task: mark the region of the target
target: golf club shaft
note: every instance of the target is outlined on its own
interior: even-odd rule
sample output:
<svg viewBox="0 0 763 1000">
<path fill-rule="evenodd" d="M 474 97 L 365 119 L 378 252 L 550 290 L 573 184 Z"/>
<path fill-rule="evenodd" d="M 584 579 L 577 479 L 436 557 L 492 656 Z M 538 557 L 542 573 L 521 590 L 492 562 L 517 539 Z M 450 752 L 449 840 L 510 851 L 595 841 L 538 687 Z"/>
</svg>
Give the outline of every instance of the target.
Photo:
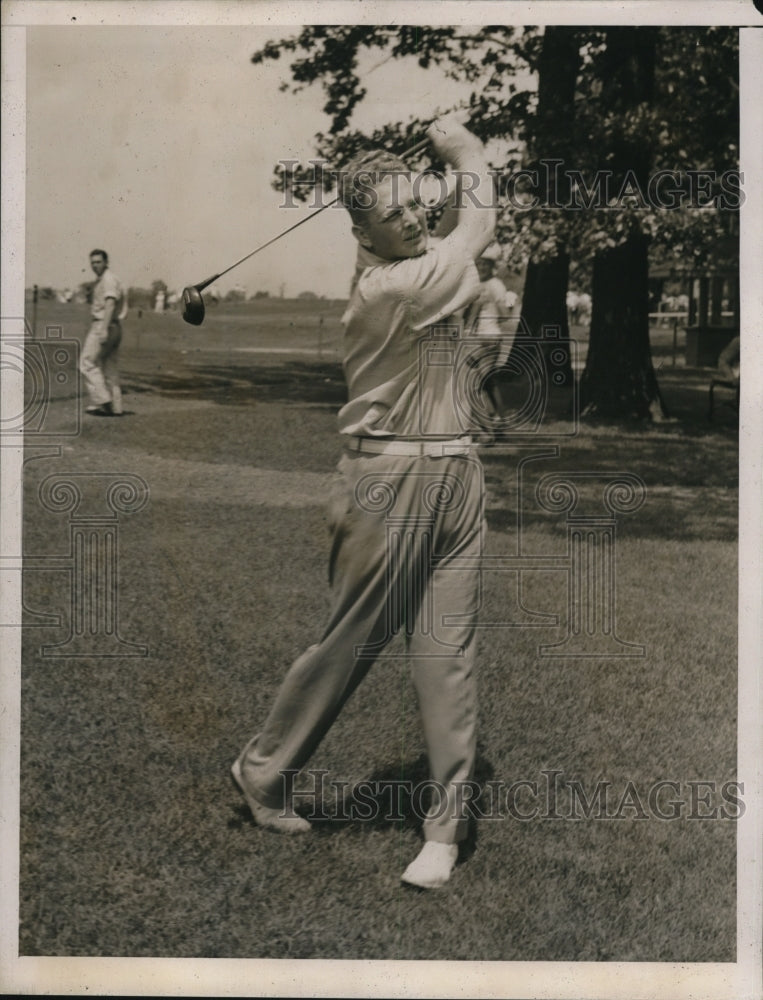
<svg viewBox="0 0 763 1000">
<path fill-rule="evenodd" d="M 200 293 L 215 281 L 295 229 L 304 224 L 339 201 L 339 196 L 330 201 L 265 242 L 227 268 L 197 284 L 194 286 Z M 425 138 L 412 146 L 401 155 L 403 158 L 417 154 L 425 148 L 429 141 Z"/>
</svg>

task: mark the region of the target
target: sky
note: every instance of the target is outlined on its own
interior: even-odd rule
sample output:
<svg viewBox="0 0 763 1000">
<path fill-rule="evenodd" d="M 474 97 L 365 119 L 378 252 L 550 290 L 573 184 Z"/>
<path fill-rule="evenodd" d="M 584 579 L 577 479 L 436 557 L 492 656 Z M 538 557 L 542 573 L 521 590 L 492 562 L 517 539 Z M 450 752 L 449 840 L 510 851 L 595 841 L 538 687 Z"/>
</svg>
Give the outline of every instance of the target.
<svg viewBox="0 0 763 1000">
<path fill-rule="evenodd" d="M 295 95 L 279 91 L 279 83 L 289 79 L 289 57 L 254 66 L 250 55 L 266 41 L 298 32 L 296 27 L 58 26 L 27 29 L 27 200 L 26 285 L 73 287 L 92 277 L 87 256 L 93 247 L 107 250 L 113 271 L 128 285 L 146 287 L 159 278 L 172 289 L 195 283 L 225 268 L 299 219 L 306 210 L 280 207 L 284 197 L 271 187 L 273 165 L 282 158 L 308 159 L 315 154 L 313 135 L 328 127 L 320 84 Z M 345 211 L 333 207 L 220 280 L 222 291 L 241 283 L 251 296 L 257 289 L 290 296 L 309 291 L 335 298 L 347 295 L 356 252 Z M 385 61 L 378 50 L 370 51 L 361 65 L 368 94 L 353 116 L 353 126 L 364 129 L 390 121 L 447 110 L 469 94 L 464 85 L 446 79 L 439 70 L 422 70 L 412 61 Z"/>
</svg>

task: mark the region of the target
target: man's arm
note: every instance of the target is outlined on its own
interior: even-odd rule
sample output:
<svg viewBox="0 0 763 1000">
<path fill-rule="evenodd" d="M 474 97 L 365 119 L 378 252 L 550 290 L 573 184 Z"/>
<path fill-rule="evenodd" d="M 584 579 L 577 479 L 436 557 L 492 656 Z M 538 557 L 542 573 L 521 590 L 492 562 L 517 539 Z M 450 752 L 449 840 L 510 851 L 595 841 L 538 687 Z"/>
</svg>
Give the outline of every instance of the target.
<svg viewBox="0 0 763 1000">
<path fill-rule="evenodd" d="M 445 208 L 445 217 L 439 232 L 451 230 L 446 240 L 459 242 L 474 259 L 478 258 L 490 243 L 494 234 L 496 217 L 493 178 L 489 173 L 482 143 L 451 115 L 434 122 L 428 129 L 428 135 L 434 148 L 457 173 L 457 183 L 454 202 Z"/>
<path fill-rule="evenodd" d="M 100 346 L 100 357 L 102 361 L 108 356 L 111 351 L 110 332 L 110 326 L 114 317 L 116 302 L 115 298 L 109 296 L 104 299 L 102 318 L 95 321 L 97 325 L 93 328 L 97 335 Z"/>
<path fill-rule="evenodd" d="M 458 195 L 454 185 L 453 189 L 449 194 L 445 202 L 442 214 L 436 225 L 433 234 L 435 237 L 443 239 L 452 233 L 458 222 L 458 210 L 456 206 Z"/>
<path fill-rule="evenodd" d="M 114 313 L 116 302 L 114 297 L 109 296 L 105 299 L 104 306 L 104 312 L 102 320 L 105 334 L 106 333 L 114 317 Z"/>
</svg>

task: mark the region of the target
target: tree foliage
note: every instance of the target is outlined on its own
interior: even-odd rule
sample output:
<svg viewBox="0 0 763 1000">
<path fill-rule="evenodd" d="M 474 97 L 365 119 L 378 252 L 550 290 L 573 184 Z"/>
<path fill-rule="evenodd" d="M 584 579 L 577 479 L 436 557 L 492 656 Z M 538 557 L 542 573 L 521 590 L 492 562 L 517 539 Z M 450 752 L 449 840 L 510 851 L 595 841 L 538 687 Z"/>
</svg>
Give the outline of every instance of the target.
<svg viewBox="0 0 763 1000">
<path fill-rule="evenodd" d="M 367 135 L 351 126 L 352 113 L 367 93 L 358 66 L 364 52 L 380 52 L 383 61 L 408 57 L 424 68 L 435 66 L 452 79 L 464 82 L 471 127 L 482 140 L 505 140 L 494 165 L 503 197 L 512 183 L 513 202 L 505 202 L 499 221 L 499 239 L 508 250 L 508 263 L 517 267 L 555 257 L 562 245 L 577 259 L 591 258 L 600 248 L 622 244 L 636 224 L 662 254 L 674 249 L 699 264 L 717 249 L 719 236 L 733 230 L 732 212 L 713 211 L 724 172 L 737 169 L 738 153 L 737 31 L 730 27 L 660 28 L 623 28 L 619 51 L 612 44 L 612 29 L 572 28 L 582 59 L 570 116 L 536 114 L 543 89 L 516 83 L 541 69 L 544 31 L 536 27 L 490 26 L 316 26 L 266 45 L 251 57 L 255 64 L 289 55 L 290 79 L 280 86 L 298 95 L 307 86 L 321 85 L 324 95 L 323 110 L 330 120 L 328 131 L 316 133 L 316 159 L 326 162 L 323 168 L 304 163 L 287 172 L 277 164 L 274 185 L 305 201 L 316 184 L 333 188 L 330 166 L 339 167 L 368 145 L 385 145 L 402 151 L 419 140 L 430 120 L 417 117 L 389 123 Z M 571 211 L 546 203 L 530 208 L 536 186 L 516 184 L 515 170 L 542 156 L 550 145 L 582 182 L 580 209 Z M 642 33 L 656 33 L 653 90 L 646 100 L 624 103 L 616 88 L 604 85 L 615 59 Z M 681 172 L 676 208 L 651 207 L 648 195 L 616 169 L 623 152 L 641 149 L 649 157 L 652 170 Z M 601 209 L 583 210 L 598 171 L 612 170 Z M 689 171 L 715 171 L 715 181 L 702 187 L 702 201 L 711 207 L 703 212 L 692 192 Z M 427 154 L 419 155 L 418 166 L 443 167 Z"/>
<path fill-rule="evenodd" d="M 323 112 L 331 119 L 328 131 L 316 133 L 316 159 L 327 161 L 325 170 L 303 163 L 286 172 L 280 164 L 275 167 L 274 185 L 280 190 L 291 190 L 298 199 L 307 200 L 315 183 L 333 188 L 330 166 L 340 167 L 362 149 L 374 145 L 388 146 L 401 151 L 419 142 L 432 118 L 411 117 L 406 121 L 391 122 L 368 135 L 350 126 L 352 111 L 367 93 L 359 75 L 358 61 L 364 50 L 383 52 L 382 62 L 409 57 L 423 68 L 438 66 L 448 77 L 470 84 L 480 83 L 463 102 L 469 107 L 471 129 L 485 141 L 492 138 L 522 138 L 522 122 L 529 117 L 534 94 L 528 90 L 518 91 L 511 79 L 518 70 L 531 68 L 539 52 L 540 33 L 532 27 L 519 32 L 514 27 L 492 26 L 476 28 L 400 26 L 308 26 L 295 36 L 267 44 L 251 58 L 256 64 L 292 52 L 290 66 L 291 80 L 283 82 L 280 88 L 298 94 L 308 85 L 320 83 L 324 94 Z M 431 156 L 421 155 L 418 162 L 442 168 Z"/>
<path fill-rule="evenodd" d="M 675 262 L 689 269 L 709 262 L 730 263 L 736 258 L 737 209 L 743 197 L 732 172 L 738 170 L 738 32 L 732 27 L 558 27 L 401 26 L 308 26 L 291 37 L 268 43 L 252 57 L 255 63 L 288 56 L 290 77 L 281 87 L 296 93 L 313 84 L 322 86 L 329 129 L 316 135 L 316 153 L 325 166 L 276 167 L 275 186 L 305 200 L 314 186 L 333 187 L 330 165 L 339 168 L 360 149 L 379 144 L 402 151 L 420 139 L 429 121 L 416 117 L 388 123 L 368 136 L 352 126 L 353 112 L 366 95 L 363 73 L 370 52 L 378 53 L 383 61 L 408 58 L 462 82 L 472 130 L 490 145 L 501 203 L 497 234 L 510 268 L 529 267 L 522 312 L 535 314 L 544 297 L 559 304 L 571 261 L 578 274 L 593 274 L 592 349 L 602 378 L 617 359 L 628 359 L 629 371 L 610 370 L 612 408 L 644 415 L 659 394 L 649 358 L 647 259 Z M 421 153 L 412 167 L 444 169 L 430 153 Z M 612 281 L 620 274 L 620 296 L 612 296 Z"/>
</svg>

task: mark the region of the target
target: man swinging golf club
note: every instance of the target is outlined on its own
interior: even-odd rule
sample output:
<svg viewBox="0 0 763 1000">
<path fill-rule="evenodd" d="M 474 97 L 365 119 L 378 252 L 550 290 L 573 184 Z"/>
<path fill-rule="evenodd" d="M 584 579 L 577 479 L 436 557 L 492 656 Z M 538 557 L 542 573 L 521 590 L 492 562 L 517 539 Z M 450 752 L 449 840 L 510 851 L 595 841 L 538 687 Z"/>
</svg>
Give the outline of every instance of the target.
<svg viewBox="0 0 763 1000">
<path fill-rule="evenodd" d="M 454 406 L 453 366 L 427 358 L 425 347 L 434 324 L 441 324 L 476 298 L 480 284 L 475 262 L 494 237 L 494 209 L 466 198 L 446 211 L 438 240 L 428 237 L 425 211 L 415 200 L 408 166 L 385 150 L 373 150 L 354 160 L 342 174 L 339 197 L 350 213 L 359 247 L 354 287 L 345 315 L 345 373 L 349 399 L 337 418 L 346 445 L 330 496 L 332 614 L 321 639 L 295 660 L 260 731 L 245 747 L 231 769 L 258 825 L 286 833 L 308 833 L 311 825 L 292 810 L 290 777 L 306 764 L 343 706 L 392 635 L 402 629 L 419 705 L 433 786 L 440 790 L 440 801 L 432 801 L 423 823 L 424 847 L 402 875 L 403 882 L 423 888 L 437 888 L 448 881 L 467 830 L 464 787 L 472 779 L 476 744 L 476 684 L 474 664 L 484 492 L 483 470 Z M 457 172 L 469 172 L 472 187 L 493 191 L 481 142 L 452 116 L 436 121 L 427 132 L 433 147 Z"/>
</svg>

